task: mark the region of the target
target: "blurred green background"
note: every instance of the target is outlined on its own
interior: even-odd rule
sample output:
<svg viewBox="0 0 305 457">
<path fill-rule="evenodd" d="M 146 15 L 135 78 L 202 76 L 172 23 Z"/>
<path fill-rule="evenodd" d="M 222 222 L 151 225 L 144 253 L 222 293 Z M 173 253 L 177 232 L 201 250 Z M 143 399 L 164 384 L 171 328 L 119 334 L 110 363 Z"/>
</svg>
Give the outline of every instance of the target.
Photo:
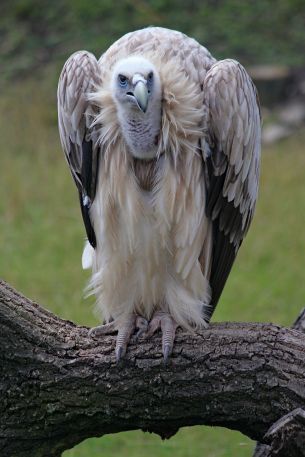
<svg viewBox="0 0 305 457">
<path fill-rule="evenodd" d="M 124 33 L 150 25 L 159 25 L 180 30 L 192 36 L 209 48 L 218 58 L 233 57 L 240 59 L 245 64 L 269 63 L 299 65 L 304 63 L 303 45 L 305 33 L 304 29 L 305 5 L 304 0 L 262 0 L 254 1 L 232 0 L 207 0 L 203 1 L 189 0 L 123 0 L 119 1 L 107 0 L 88 1 L 84 0 L 2 0 L 0 7 L 0 65 L 2 76 L 10 77 L 16 74 L 27 72 L 29 68 L 38 68 L 43 63 L 56 62 L 61 65 L 63 59 L 74 50 L 84 48 L 98 55 Z"/>
<path fill-rule="evenodd" d="M 0 276 L 27 295 L 64 318 L 88 325 L 98 323 L 92 311 L 94 301 L 83 298 L 83 291 L 89 274 L 82 271 L 80 262 L 84 235 L 76 191 L 61 151 L 57 132 L 56 87 L 60 70 L 66 58 L 77 49 L 87 49 L 98 55 L 124 33 L 148 25 L 160 25 L 181 30 L 199 40 L 218 58 L 230 57 L 238 59 L 245 65 L 263 64 L 304 65 L 305 30 L 304 26 L 305 4 L 303 0 L 289 0 L 245 2 L 241 0 L 188 1 L 172 0 L 99 1 L 71 0 L 54 1 L 38 0 L 1 1 L 0 12 L 0 196 Z M 305 263 L 305 238 L 303 209 L 305 205 L 305 129 L 300 129 L 294 135 L 278 144 L 265 147 L 263 153 L 260 195 L 255 220 L 241 250 L 213 320 L 270 321 L 285 325 L 291 325 L 304 303 L 305 285 L 303 274 Z M 64 457 L 137 456 L 215 457 L 252 456 L 253 442 L 236 432 L 202 427 L 193 427 L 182 430 L 169 441 L 163 442 L 157 437 L 139 432 L 130 432 L 89 440 L 64 453 Z"/>
</svg>

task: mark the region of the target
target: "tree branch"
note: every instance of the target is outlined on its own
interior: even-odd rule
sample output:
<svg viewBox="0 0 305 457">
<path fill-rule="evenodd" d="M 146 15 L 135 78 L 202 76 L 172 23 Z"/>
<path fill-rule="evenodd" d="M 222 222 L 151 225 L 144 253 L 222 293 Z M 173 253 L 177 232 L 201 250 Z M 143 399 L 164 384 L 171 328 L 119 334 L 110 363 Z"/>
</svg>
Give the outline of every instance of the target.
<svg viewBox="0 0 305 457">
<path fill-rule="evenodd" d="M 305 455 L 305 411 L 300 408 L 299 407 L 281 418 L 274 424 L 270 428 L 264 436 L 264 440 L 272 444 L 269 445 L 257 443 L 253 456 L 254 457 L 270 457 L 282 455 L 292 457 L 296 457 Z M 305 334 L 305 307 L 299 315 L 292 327 L 292 328 Z"/>
<path fill-rule="evenodd" d="M 238 430 L 253 439 L 263 442 L 265 434 L 276 421 L 297 408 L 305 408 L 305 387 L 304 383 L 305 363 L 305 337 L 298 331 L 269 324 L 232 323 L 212 324 L 209 329 L 195 335 L 178 332 L 172 358 L 167 366 L 163 364 L 160 335 L 156 335 L 150 341 L 131 342 L 125 359 L 117 366 L 114 355 L 115 336 L 105 336 L 101 342 L 87 337 L 88 329 L 60 319 L 24 297 L 3 282 L 0 282 L 0 365 L 1 369 L 0 384 L 1 399 L 0 408 L 0 455 L 19 457 L 59 457 L 63 451 L 89 437 L 128 430 L 141 429 L 157 433 L 164 438 L 172 436 L 180 427 L 197 424 L 216 425 Z"/>
</svg>

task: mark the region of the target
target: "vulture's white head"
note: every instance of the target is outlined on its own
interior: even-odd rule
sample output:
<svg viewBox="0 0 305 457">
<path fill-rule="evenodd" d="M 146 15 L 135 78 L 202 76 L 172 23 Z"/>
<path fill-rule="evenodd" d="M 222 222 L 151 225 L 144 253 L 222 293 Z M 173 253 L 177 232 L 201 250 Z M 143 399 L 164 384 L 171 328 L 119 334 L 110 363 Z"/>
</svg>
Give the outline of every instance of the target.
<svg viewBox="0 0 305 457">
<path fill-rule="evenodd" d="M 156 67 L 149 61 L 143 57 L 139 56 L 132 56 L 118 61 L 113 70 L 111 84 L 112 94 L 117 108 L 118 118 L 122 129 L 122 133 L 132 155 L 137 158 L 149 160 L 155 157 L 157 153 L 161 119 L 161 105 L 162 91 L 160 77 Z"/>
</svg>

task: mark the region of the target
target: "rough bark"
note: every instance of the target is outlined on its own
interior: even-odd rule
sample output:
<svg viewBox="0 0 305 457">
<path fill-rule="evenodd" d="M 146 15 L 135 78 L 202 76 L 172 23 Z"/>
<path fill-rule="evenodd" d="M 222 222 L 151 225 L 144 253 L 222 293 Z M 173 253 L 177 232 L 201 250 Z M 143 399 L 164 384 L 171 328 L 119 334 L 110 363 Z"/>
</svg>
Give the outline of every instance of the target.
<svg viewBox="0 0 305 457">
<path fill-rule="evenodd" d="M 271 444 L 267 444 L 257 443 L 254 452 L 253 457 L 271 457 L 281 455 L 288 457 L 296 457 L 305 455 L 305 410 L 298 408 L 281 418 L 274 424 L 270 428 L 265 435 L 264 439 Z M 293 325 L 292 328 L 305 334 L 305 308 L 304 308 Z"/>
<path fill-rule="evenodd" d="M 163 365 L 160 336 L 156 335 L 150 341 L 131 342 L 125 359 L 119 364 L 115 363 L 114 350 L 115 336 L 105 336 L 101 342 L 87 337 L 88 329 L 60 319 L 24 297 L 3 282 L 0 282 L 0 399 L 0 455 L 8 457 L 59 457 L 63 451 L 89 437 L 128 430 L 141 429 L 157 433 L 164 438 L 174 435 L 179 427 L 198 424 L 216 425 L 238 430 L 253 439 L 261 442 L 272 439 L 264 436 L 277 421 L 298 408 L 305 409 L 305 336 L 299 331 L 270 324 L 233 323 L 215 324 L 200 334 L 192 335 L 178 331 L 173 355 L 168 365 Z M 290 456 L 279 452 L 278 456 Z"/>
</svg>

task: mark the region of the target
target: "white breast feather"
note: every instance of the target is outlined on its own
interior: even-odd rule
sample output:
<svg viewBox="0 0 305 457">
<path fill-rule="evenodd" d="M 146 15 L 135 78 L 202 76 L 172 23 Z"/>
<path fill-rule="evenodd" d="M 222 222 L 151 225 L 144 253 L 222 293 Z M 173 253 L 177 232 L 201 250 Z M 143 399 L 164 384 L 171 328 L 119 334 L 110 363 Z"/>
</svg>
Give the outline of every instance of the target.
<svg viewBox="0 0 305 457">
<path fill-rule="evenodd" d="M 151 193 L 144 192 L 139 187 L 129 167 L 129 157 L 126 146 L 121 136 L 114 103 L 107 82 L 93 97 L 103 108 L 95 123 L 103 126 L 99 134 L 103 155 L 100 161 L 99 178 L 96 196 L 91 208 L 90 213 L 97 239 L 97 246 L 92 258 L 93 275 L 89 285 L 91 292 L 97 295 L 97 308 L 107 322 L 112 318 L 119 322 L 133 312 L 137 312 L 149 319 L 156 307 L 168 311 L 179 325 L 189 330 L 205 325 L 204 314 L 210 300 L 210 292 L 207 268 L 204 276 L 198 259 L 202 250 L 208 258 L 211 254 L 210 242 L 211 226 L 205 215 L 205 190 L 201 158 L 196 151 L 203 131 L 204 117 L 202 95 L 197 85 L 191 82 L 183 72 L 173 71 L 171 62 L 159 64 L 153 56 L 148 56 L 159 70 L 164 89 L 161 137 L 159 141 L 159 154 L 165 153 L 155 187 Z M 86 246 L 83 257 L 83 264 L 89 265 L 90 252 Z M 210 263 L 207 257 L 206 264 Z"/>
</svg>

